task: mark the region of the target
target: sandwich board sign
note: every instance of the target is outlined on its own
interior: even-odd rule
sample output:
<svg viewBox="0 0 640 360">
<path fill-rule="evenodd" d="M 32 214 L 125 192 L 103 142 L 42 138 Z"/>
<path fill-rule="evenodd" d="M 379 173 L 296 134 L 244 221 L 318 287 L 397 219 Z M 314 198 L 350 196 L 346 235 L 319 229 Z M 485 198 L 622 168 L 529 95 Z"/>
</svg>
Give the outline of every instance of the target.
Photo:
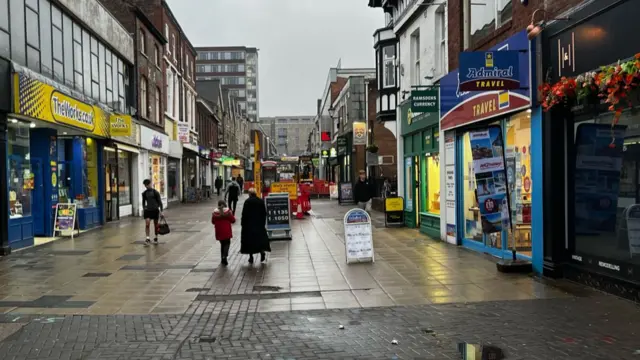
<svg viewBox="0 0 640 360">
<path fill-rule="evenodd" d="M 367 212 L 358 208 L 350 209 L 345 215 L 344 220 L 345 248 L 347 264 L 354 262 L 374 262 L 374 253 L 372 235 L 372 231 L 371 218 Z"/>
<path fill-rule="evenodd" d="M 290 194 L 286 192 L 284 193 L 269 193 L 265 198 L 265 202 L 267 214 L 266 229 L 270 240 L 291 239 L 291 221 Z M 274 232 L 284 232 L 284 235 L 280 234 L 274 234 Z"/>
<path fill-rule="evenodd" d="M 74 230 L 76 229 L 77 213 L 77 203 L 58 203 L 55 208 L 54 225 L 53 236 L 54 238 L 57 232 L 61 235 L 70 235 L 73 240 L 74 234 Z M 78 229 L 78 235 L 79 233 L 79 227 Z"/>
</svg>

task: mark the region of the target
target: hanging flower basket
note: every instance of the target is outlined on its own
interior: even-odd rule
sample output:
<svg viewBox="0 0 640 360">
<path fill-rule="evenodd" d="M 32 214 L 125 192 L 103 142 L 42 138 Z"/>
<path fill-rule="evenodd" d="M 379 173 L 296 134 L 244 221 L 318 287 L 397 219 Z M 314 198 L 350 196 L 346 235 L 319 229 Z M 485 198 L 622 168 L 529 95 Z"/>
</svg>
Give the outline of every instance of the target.
<svg viewBox="0 0 640 360">
<path fill-rule="evenodd" d="M 366 150 L 371 153 L 377 153 L 379 149 L 377 145 L 373 144 L 367 146 Z"/>
<path fill-rule="evenodd" d="M 640 86 L 640 52 L 630 60 L 623 62 L 619 62 L 615 65 L 601 67 L 600 71 L 583 74 L 574 79 L 563 77 L 555 84 L 545 83 L 539 87 L 542 110 L 547 111 L 562 106 L 566 106 L 575 102 L 597 104 L 603 99 L 608 106 L 608 110 L 614 112 L 612 124 L 612 141 L 609 147 L 615 147 L 613 136 L 613 127 L 618 123 L 624 109 L 634 106 L 629 98 L 631 92 Z"/>
</svg>

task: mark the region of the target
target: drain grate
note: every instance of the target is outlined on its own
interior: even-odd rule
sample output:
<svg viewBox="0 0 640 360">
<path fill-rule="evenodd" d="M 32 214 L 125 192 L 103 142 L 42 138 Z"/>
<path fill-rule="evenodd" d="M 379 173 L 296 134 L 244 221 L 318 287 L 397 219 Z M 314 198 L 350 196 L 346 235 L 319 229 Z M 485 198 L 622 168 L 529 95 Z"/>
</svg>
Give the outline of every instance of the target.
<svg viewBox="0 0 640 360">
<path fill-rule="evenodd" d="M 218 339 L 214 336 L 212 337 L 199 337 L 198 340 L 199 343 L 213 343 Z"/>
<path fill-rule="evenodd" d="M 83 277 L 107 277 L 111 275 L 111 273 L 105 272 L 100 273 L 102 272 L 91 273 L 91 272 L 83 275 Z"/>
<path fill-rule="evenodd" d="M 321 291 L 310 291 L 306 292 L 295 292 L 273 293 L 240 294 L 226 295 L 198 295 L 195 299 L 195 301 L 214 302 L 244 300 L 258 300 L 273 299 L 296 298 L 312 298 L 316 297 L 321 298 Z"/>
</svg>

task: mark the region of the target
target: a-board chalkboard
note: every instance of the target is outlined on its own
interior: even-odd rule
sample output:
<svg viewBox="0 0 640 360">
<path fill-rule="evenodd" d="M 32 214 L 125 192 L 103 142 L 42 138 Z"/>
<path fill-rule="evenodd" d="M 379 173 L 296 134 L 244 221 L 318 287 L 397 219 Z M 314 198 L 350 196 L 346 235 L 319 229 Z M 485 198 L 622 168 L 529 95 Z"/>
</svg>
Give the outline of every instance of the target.
<svg viewBox="0 0 640 360">
<path fill-rule="evenodd" d="M 371 219 L 367 212 L 358 208 L 349 210 L 345 215 L 344 220 L 345 248 L 346 258 L 347 264 L 354 262 L 374 262 L 374 255 Z"/>
<path fill-rule="evenodd" d="M 354 204 L 353 184 L 351 183 L 340 183 L 339 186 L 339 204 Z"/>
<path fill-rule="evenodd" d="M 280 230 L 290 230 L 290 216 L 289 197 L 287 193 L 283 194 L 271 194 L 265 198 L 267 213 L 267 222 L 266 227 L 267 231 Z"/>
</svg>

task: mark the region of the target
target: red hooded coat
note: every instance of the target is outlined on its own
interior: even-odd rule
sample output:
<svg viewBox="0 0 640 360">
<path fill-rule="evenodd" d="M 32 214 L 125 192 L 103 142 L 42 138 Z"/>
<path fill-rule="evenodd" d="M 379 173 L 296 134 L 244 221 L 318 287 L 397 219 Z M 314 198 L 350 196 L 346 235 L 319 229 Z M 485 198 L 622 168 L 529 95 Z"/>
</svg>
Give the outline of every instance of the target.
<svg viewBox="0 0 640 360">
<path fill-rule="evenodd" d="M 232 232 L 232 224 L 236 221 L 231 209 L 227 208 L 222 209 L 217 208 L 213 211 L 211 221 L 214 226 L 215 230 L 215 234 L 216 240 L 228 240 L 233 237 Z"/>
</svg>

